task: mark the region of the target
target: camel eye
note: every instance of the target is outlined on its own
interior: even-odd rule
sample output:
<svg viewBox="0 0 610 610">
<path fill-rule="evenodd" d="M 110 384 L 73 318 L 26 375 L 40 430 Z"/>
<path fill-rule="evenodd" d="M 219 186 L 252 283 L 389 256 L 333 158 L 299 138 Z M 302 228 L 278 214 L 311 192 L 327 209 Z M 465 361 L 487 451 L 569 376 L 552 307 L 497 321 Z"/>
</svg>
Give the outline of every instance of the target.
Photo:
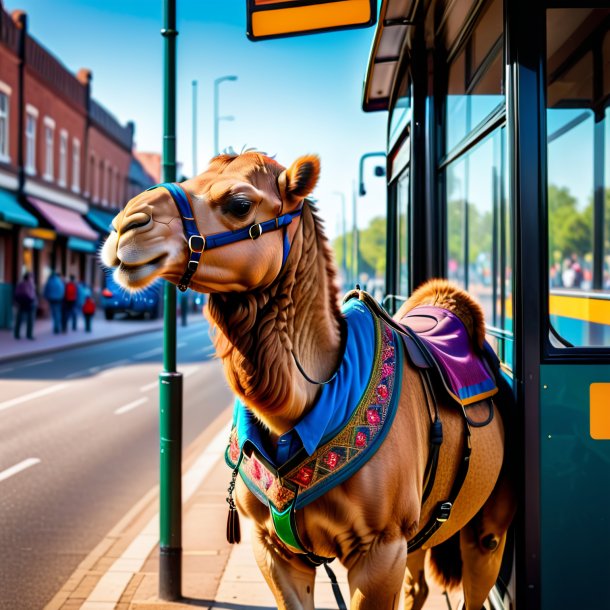
<svg viewBox="0 0 610 610">
<path fill-rule="evenodd" d="M 245 198 L 237 197 L 232 199 L 226 204 L 225 211 L 234 215 L 239 218 L 243 218 L 248 215 L 252 206 L 252 202 Z"/>
</svg>

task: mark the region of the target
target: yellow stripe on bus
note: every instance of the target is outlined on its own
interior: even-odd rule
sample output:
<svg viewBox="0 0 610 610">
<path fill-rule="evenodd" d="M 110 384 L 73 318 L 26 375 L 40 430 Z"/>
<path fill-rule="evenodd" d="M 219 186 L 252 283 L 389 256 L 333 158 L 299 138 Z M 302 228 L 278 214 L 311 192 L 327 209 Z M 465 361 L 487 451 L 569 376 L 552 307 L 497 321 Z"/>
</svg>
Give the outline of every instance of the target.
<svg viewBox="0 0 610 610">
<path fill-rule="evenodd" d="M 251 20 L 252 26 L 252 36 L 260 37 L 337 27 L 349 25 L 367 24 L 371 18 L 371 7 L 370 0 L 345 0 L 343 1 L 326 3 L 318 5 L 259 11 L 253 12 Z"/>
<path fill-rule="evenodd" d="M 574 296 L 569 296 L 551 295 L 549 304 L 550 314 L 565 317 L 601 324 L 610 324 L 610 300 L 605 300 Z"/>
</svg>

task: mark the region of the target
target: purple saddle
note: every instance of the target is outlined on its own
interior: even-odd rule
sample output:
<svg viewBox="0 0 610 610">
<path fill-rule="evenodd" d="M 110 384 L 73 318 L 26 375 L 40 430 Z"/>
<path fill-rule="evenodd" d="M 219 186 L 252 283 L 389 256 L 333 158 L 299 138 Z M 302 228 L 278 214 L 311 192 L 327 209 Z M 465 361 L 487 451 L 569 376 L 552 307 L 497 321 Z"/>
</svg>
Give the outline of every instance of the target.
<svg viewBox="0 0 610 610">
<path fill-rule="evenodd" d="M 493 376 L 484 359 L 477 353 L 462 321 L 452 312 L 439 307 L 429 306 L 419 306 L 410 311 L 400 322 L 415 332 L 419 341 L 437 364 L 448 391 L 456 401 L 464 406 L 480 401 L 497 393 L 498 389 Z"/>
</svg>

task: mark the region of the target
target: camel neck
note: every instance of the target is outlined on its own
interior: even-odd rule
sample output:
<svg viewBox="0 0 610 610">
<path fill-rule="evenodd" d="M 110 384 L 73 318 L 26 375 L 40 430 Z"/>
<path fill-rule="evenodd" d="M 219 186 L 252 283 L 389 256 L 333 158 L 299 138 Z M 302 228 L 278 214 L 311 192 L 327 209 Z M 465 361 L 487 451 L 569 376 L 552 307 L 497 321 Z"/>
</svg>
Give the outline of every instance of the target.
<svg viewBox="0 0 610 610">
<path fill-rule="evenodd" d="M 337 367 L 341 349 L 341 317 L 331 252 L 318 220 L 309 206 L 305 205 L 288 259 L 278 278 L 267 288 L 256 292 L 238 295 L 211 295 L 207 312 L 220 331 L 216 334 L 217 352 L 223 360 L 226 375 L 234 391 L 264 424 L 274 433 L 279 435 L 289 430 L 309 411 L 316 400 L 321 387 L 306 380 L 296 366 L 293 353 L 308 376 L 314 380 L 327 380 Z"/>
</svg>

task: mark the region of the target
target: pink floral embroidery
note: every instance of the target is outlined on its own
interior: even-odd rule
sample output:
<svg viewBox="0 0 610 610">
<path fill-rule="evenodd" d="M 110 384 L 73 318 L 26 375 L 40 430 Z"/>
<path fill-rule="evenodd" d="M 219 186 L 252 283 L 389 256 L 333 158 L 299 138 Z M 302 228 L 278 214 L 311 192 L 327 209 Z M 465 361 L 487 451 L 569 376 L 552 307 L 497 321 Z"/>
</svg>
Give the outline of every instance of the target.
<svg viewBox="0 0 610 610">
<path fill-rule="evenodd" d="M 234 464 L 238 462 L 239 456 L 239 447 L 238 440 L 236 432 L 232 432 L 230 440 L 229 456 L 231 460 Z"/>
<path fill-rule="evenodd" d="M 361 431 L 359 431 L 356 435 L 355 439 L 355 443 L 356 447 L 362 448 L 366 446 L 367 442 L 367 438 L 365 433 Z"/>
<path fill-rule="evenodd" d="M 380 384 L 377 388 L 377 395 L 381 400 L 385 400 L 388 396 L 388 390 L 386 385 L 382 384 Z"/>
<path fill-rule="evenodd" d="M 379 424 L 381 420 L 378 410 L 374 408 L 369 408 L 367 411 L 367 419 L 369 423 L 370 424 L 374 426 L 380 425 Z"/>
<path fill-rule="evenodd" d="M 262 471 L 261 465 L 256 459 L 252 459 L 251 464 L 251 468 L 252 476 L 255 481 L 259 481 L 261 479 Z"/>
<path fill-rule="evenodd" d="M 339 457 L 340 457 L 336 452 L 330 451 L 325 455 L 324 461 L 328 467 L 332 470 L 336 467 L 339 461 Z"/>
<path fill-rule="evenodd" d="M 311 482 L 313 474 L 313 469 L 307 466 L 303 466 L 298 472 L 295 478 L 297 483 L 303 487 L 307 487 Z"/>
<path fill-rule="evenodd" d="M 394 349 L 393 346 L 389 345 L 389 346 L 385 347 L 382 352 L 382 360 L 387 360 L 392 357 L 394 353 Z"/>
<path fill-rule="evenodd" d="M 382 366 L 382 378 L 386 378 L 392 375 L 394 370 L 394 369 L 393 365 L 386 363 L 385 362 Z"/>
</svg>

